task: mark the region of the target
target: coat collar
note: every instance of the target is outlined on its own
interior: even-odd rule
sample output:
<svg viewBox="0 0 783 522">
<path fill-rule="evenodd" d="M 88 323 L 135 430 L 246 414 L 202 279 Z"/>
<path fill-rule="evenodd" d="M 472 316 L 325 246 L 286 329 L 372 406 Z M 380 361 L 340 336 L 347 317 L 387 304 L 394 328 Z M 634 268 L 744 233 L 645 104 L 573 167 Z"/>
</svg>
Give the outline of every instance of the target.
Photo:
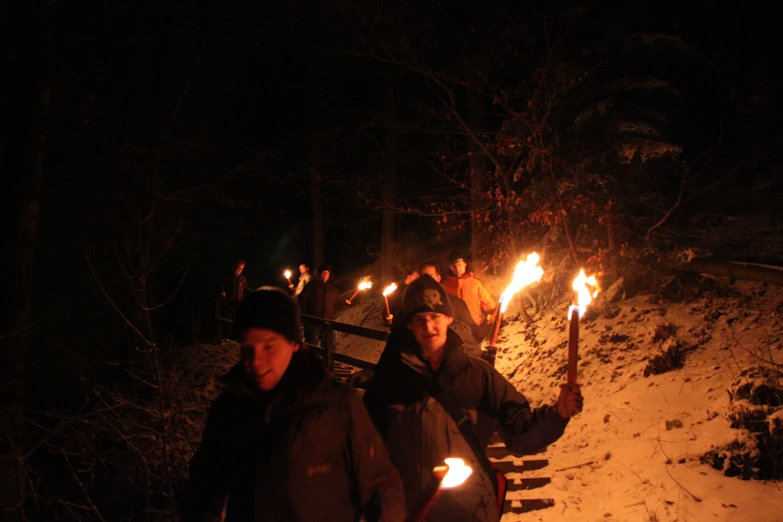
<svg viewBox="0 0 783 522">
<path fill-rule="evenodd" d="M 449 329 L 447 333 L 447 338 L 443 360 L 438 371 L 434 372 L 421 354 L 420 349 L 412 334 L 407 337 L 400 350 L 400 360 L 402 364 L 410 368 L 417 373 L 430 378 L 435 378 L 441 381 L 450 382 L 474 365 L 462 346 L 462 340 L 459 335 Z"/>
</svg>

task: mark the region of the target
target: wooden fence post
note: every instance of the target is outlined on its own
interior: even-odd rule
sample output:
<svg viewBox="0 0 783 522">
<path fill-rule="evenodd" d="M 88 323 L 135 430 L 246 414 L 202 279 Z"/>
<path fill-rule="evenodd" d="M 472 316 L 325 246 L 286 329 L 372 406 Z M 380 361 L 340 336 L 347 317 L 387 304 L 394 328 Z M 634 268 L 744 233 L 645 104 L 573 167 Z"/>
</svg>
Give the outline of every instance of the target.
<svg viewBox="0 0 783 522">
<path fill-rule="evenodd" d="M 324 333 L 326 357 L 326 364 L 327 372 L 331 375 L 334 369 L 334 352 L 335 348 L 334 335 L 334 331 L 330 321 L 325 321 L 323 325 Z"/>
</svg>

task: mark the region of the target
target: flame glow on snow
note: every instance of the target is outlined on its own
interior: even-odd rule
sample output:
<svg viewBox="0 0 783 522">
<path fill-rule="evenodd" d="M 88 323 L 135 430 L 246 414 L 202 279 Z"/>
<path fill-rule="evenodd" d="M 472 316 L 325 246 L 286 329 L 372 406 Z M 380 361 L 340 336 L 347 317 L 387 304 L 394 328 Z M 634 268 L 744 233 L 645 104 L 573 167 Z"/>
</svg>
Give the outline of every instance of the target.
<svg viewBox="0 0 783 522">
<path fill-rule="evenodd" d="M 515 293 L 523 288 L 541 280 L 544 272 L 542 267 L 537 266 L 541 256 L 534 252 L 527 256 L 525 260 L 519 262 L 515 269 L 512 281 L 499 298 L 500 306 L 500 314 L 505 313 L 509 303 Z"/>
<path fill-rule="evenodd" d="M 397 287 L 396 283 L 391 283 L 390 285 L 385 288 L 383 292 L 383 296 L 387 296 L 389 295 L 397 289 Z"/>
<path fill-rule="evenodd" d="M 587 277 L 583 269 L 581 269 L 579 274 L 573 282 L 572 286 L 573 290 L 577 292 L 577 305 L 572 305 L 569 309 L 568 315 L 569 319 L 575 309 L 581 318 L 584 314 L 588 305 L 592 302 L 593 298 L 597 296 L 599 292 L 598 285 L 595 275 Z M 591 293 L 591 288 L 594 289 Z"/>
<path fill-rule="evenodd" d="M 360 282 L 358 286 L 358 290 L 364 290 L 368 289 L 372 287 L 372 283 L 369 279 L 365 279 Z"/>
<path fill-rule="evenodd" d="M 445 489 L 457 487 L 463 483 L 472 473 L 472 468 L 466 465 L 462 459 L 458 458 L 446 458 L 445 462 L 448 467 L 447 473 L 443 479 L 440 487 Z"/>
</svg>

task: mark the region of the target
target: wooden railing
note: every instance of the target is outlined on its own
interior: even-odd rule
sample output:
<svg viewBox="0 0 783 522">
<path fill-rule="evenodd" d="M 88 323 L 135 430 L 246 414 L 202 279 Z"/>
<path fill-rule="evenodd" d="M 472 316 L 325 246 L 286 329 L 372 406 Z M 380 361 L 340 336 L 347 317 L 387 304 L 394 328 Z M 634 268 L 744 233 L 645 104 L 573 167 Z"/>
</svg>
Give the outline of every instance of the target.
<svg viewBox="0 0 783 522">
<path fill-rule="evenodd" d="M 389 331 L 378 330 L 339 322 L 302 314 L 302 323 L 306 326 L 318 326 L 324 329 L 323 339 L 325 340 L 326 347 L 307 344 L 308 348 L 318 351 L 323 354 L 326 367 L 330 374 L 334 369 L 334 360 L 360 368 L 365 369 L 374 367 L 376 363 L 371 361 L 335 352 L 334 339 L 333 332 L 339 332 L 384 342 L 388 341 Z"/>
<path fill-rule="evenodd" d="M 323 336 L 326 346 L 319 346 L 307 343 L 308 348 L 319 352 L 323 358 L 327 369 L 331 374 L 334 370 L 334 362 L 337 361 L 363 369 L 373 368 L 376 363 L 372 361 L 335 352 L 333 332 L 339 332 L 384 342 L 388 340 L 389 332 L 325 319 L 318 317 L 302 314 L 301 319 L 304 326 L 317 326 L 323 328 L 325 333 Z M 229 318 L 223 316 L 221 304 L 228 302 L 232 304 L 237 302 L 224 298 L 219 298 L 216 309 L 219 324 L 233 325 L 233 321 Z"/>
</svg>

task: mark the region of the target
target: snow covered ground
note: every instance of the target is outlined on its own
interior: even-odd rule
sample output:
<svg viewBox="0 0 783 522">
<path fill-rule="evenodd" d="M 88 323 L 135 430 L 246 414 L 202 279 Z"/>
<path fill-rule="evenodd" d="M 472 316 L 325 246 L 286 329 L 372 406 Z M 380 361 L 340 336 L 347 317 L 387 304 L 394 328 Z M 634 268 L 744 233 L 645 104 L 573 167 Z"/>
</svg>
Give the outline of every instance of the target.
<svg viewBox="0 0 783 522">
<path fill-rule="evenodd" d="M 779 482 L 749 481 L 728 477 L 699 459 L 712 448 L 748 438 L 746 432 L 732 428 L 730 391 L 750 378 L 739 374 L 746 369 L 783 362 L 783 293 L 779 288 L 740 282 L 729 288 L 717 282 L 702 289 L 689 289 L 690 294 L 678 303 L 666 302 L 645 295 L 610 303 L 599 298 L 591 314 L 586 315 L 581 328 L 579 380 L 585 399 L 585 411 L 571 421 L 564 436 L 539 457 L 550 459 L 549 467 L 527 473 L 525 477 L 551 477 L 552 483 L 538 489 L 508 494 L 510 498 L 553 498 L 556 506 L 522 515 L 506 515 L 503 520 L 576 521 L 734 521 L 783 522 L 783 491 Z M 535 405 L 553 401 L 565 376 L 567 352 L 566 302 L 555 312 L 548 312 L 530 327 L 519 320 L 512 301 L 500 336 L 497 366 Z M 381 300 L 368 299 L 343 312 L 338 320 L 381 329 Z M 338 351 L 371 360 L 376 359 L 383 344 L 351 336 L 338 339 Z M 649 361 L 669 347 L 684 355 L 683 367 L 657 375 L 643 375 Z M 767 419 L 781 419 L 780 407 Z"/>
</svg>

